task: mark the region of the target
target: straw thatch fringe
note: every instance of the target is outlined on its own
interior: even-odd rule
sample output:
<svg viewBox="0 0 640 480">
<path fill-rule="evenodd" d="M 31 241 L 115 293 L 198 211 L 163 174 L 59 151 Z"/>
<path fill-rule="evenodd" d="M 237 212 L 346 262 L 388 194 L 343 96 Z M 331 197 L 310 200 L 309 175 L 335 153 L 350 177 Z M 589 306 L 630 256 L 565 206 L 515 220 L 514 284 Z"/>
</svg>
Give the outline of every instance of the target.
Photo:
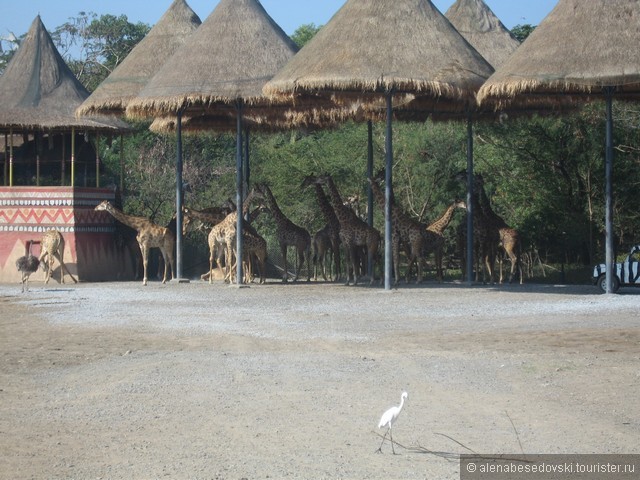
<svg viewBox="0 0 640 480">
<path fill-rule="evenodd" d="M 379 95 L 390 91 L 411 93 L 464 102 L 471 101 L 474 94 L 494 70 L 460 35 L 433 5 L 429 0 L 397 0 L 392 3 L 384 0 L 349 0 L 299 53 L 265 86 L 264 93 L 274 98 L 293 93 L 329 90 L 342 99 L 361 98 L 365 91 Z"/>
<path fill-rule="evenodd" d="M 266 12 L 257 0 L 221 0 L 213 12 L 187 41 L 164 65 L 127 108 L 127 115 L 134 117 L 162 116 L 182 111 L 188 115 L 190 111 L 204 108 L 213 110 L 232 108 L 240 98 L 246 106 L 271 105 L 273 101 L 263 96 L 262 91 L 264 85 L 297 51 L 296 46 Z"/>
<path fill-rule="evenodd" d="M 552 99 L 554 93 L 569 94 L 578 99 L 586 96 L 601 95 L 604 87 L 616 87 L 620 98 L 640 98 L 640 33 L 640 1 L 633 0 L 559 0 L 558 4 L 506 63 L 493 74 L 479 92 L 478 97 L 481 104 L 490 103 L 508 104 L 511 99 L 525 95 L 533 96 L 533 102 Z M 555 102 L 563 101 L 562 95 L 556 95 Z"/>
<path fill-rule="evenodd" d="M 184 0 L 174 0 L 170 7 L 144 38 L 140 41 L 123 61 L 98 87 L 84 102 L 76 111 L 77 116 L 100 114 L 122 115 L 128 104 L 140 92 L 162 65 L 186 40 L 198 27 L 202 22 Z"/>
</svg>

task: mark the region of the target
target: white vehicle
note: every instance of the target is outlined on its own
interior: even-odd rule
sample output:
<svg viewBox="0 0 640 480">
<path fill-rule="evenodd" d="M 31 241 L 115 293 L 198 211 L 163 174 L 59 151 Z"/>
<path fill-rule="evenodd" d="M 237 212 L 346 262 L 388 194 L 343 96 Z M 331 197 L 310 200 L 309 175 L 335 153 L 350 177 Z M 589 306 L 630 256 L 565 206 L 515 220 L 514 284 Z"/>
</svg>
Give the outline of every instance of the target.
<svg viewBox="0 0 640 480">
<path fill-rule="evenodd" d="M 613 288 L 613 292 L 616 292 L 620 286 L 640 286 L 640 245 L 636 245 L 631 250 L 629 254 L 623 262 L 616 263 L 614 267 Z M 601 264 L 594 267 L 593 274 L 593 281 L 606 293 L 606 268 L 605 264 Z"/>
</svg>

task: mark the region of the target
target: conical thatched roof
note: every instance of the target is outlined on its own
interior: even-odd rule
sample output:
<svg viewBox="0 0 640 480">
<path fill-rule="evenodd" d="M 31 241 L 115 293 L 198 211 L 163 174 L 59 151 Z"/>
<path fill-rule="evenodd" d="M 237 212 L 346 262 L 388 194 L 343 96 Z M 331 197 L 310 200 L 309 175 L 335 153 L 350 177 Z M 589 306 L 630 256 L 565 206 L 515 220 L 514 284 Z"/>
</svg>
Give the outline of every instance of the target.
<svg viewBox="0 0 640 480">
<path fill-rule="evenodd" d="M 76 119 L 74 111 L 90 94 L 73 74 L 60 55 L 39 16 L 37 16 L 22 43 L 0 78 L 0 128 L 4 130 L 11 129 L 67 129 L 75 127 L 91 130 L 114 130 L 127 128 L 126 124 L 118 120 L 100 119 Z"/>
<path fill-rule="evenodd" d="M 482 102 L 492 101 L 501 106 L 508 104 L 515 96 L 519 102 L 528 100 L 532 103 L 552 102 L 558 93 L 580 96 L 587 95 L 601 95 L 603 86 L 616 86 L 618 98 L 636 98 L 640 95 L 640 2 L 636 0 L 560 0 L 555 8 L 540 24 L 521 46 L 484 85 L 478 95 Z"/>
<path fill-rule="evenodd" d="M 170 7 L 143 39 L 136 46 L 117 68 L 106 78 L 76 112 L 77 115 L 108 114 L 122 115 L 129 101 L 136 96 L 158 71 L 162 65 L 164 60 L 168 60 L 171 56 L 201 24 L 201 20 L 188 5 L 185 0 L 174 0 Z"/>
<path fill-rule="evenodd" d="M 266 85 L 265 93 L 276 96 L 305 92 L 332 91 L 334 96 L 348 99 L 367 97 L 367 93 L 379 94 L 393 88 L 398 94 L 430 96 L 436 102 L 474 102 L 475 93 L 494 70 L 460 35 L 429 0 L 349 0 L 301 51 Z"/>
<path fill-rule="evenodd" d="M 445 16 L 462 36 L 496 69 L 503 64 L 507 59 L 518 47 L 520 43 L 493 13 L 483 0 L 458 0 L 446 11 Z"/>
<path fill-rule="evenodd" d="M 187 116 L 190 109 L 218 109 L 235 105 L 236 100 L 241 99 L 246 103 L 254 105 L 268 102 L 262 93 L 263 86 L 296 52 L 296 46 L 276 23 L 271 18 L 257 0 L 221 0 L 217 7 L 187 41 L 167 62 L 127 108 L 127 114 L 136 117 L 161 116 L 183 110 Z"/>
</svg>

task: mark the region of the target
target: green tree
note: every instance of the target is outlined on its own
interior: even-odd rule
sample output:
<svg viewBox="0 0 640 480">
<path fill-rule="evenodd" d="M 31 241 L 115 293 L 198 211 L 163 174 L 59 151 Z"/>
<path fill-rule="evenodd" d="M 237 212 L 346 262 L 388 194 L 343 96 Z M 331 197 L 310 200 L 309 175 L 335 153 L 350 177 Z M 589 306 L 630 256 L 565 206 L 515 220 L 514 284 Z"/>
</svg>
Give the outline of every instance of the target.
<svg viewBox="0 0 640 480">
<path fill-rule="evenodd" d="M 317 26 L 312 23 L 308 24 L 305 24 L 299 27 L 291 36 L 291 38 L 298 47 L 301 48 L 312 39 L 319 30 L 320 30 L 321 26 Z"/>
<path fill-rule="evenodd" d="M 51 35 L 58 48 L 72 70 L 89 91 L 93 91 L 122 61 L 134 47 L 150 30 L 149 26 L 140 22 L 136 24 L 130 23 L 125 15 L 116 16 L 107 14 L 99 17 L 93 12 L 79 12 L 78 16 L 70 18 L 67 22 L 55 29 Z"/>
<path fill-rule="evenodd" d="M 515 26 L 511 29 L 511 33 L 516 37 L 516 39 L 522 42 L 531 34 L 536 27 L 532 25 L 528 24 L 520 24 Z"/>
</svg>

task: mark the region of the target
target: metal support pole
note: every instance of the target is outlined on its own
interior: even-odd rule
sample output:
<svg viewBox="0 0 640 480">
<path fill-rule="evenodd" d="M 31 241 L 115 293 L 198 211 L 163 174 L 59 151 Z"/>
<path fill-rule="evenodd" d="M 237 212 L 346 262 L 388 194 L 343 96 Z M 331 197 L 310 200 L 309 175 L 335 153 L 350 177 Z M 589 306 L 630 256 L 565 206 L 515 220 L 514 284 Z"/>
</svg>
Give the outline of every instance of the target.
<svg viewBox="0 0 640 480">
<path fill-rule="evenodd" d="M 467 205 L 467 246 L 466 265 L 467 281 L 469 284 L 473 283 L 474 249 L 473 250 L 474 240 L 474 224 L 473 197 L 474 193 L 473 189 L 474 183 L 474 158 L 473 151 L 474 147 L 473 136 L 473 123 L 471 114 L 469 111 L 467 121 L 467 197 L 466 201 Z"/>
<path fill-rule="evenodd" d="M 392 178 L 393 156 L 392 127 L 392 118 L 393 112 L 392 108 L 393 90 L 390 90 L 386 96 L 386 137 L 385 141 L 386 157 L 385 180 L 385 259 L 384 272 L 385 290 L 391 290 L 392 284 L 392 263 L 393 259 L 392 250 L 392 229 L 391 206 L 393 197 L 392 194 Z"/>
<path fill-rule="evenodd" d="M 176 174 L 176 263 L 176 272 L 172 272 L 178 281 L 182 280 L 183 266 L 183 214 L 182 208 L 183 198 L 183 160 L 182 137 L 182 116 L 183 112 L 180 109 L 177 113 L 176 128 L 177 139 Z"/>
<path fill-rule="evenodd" d="M 243 171 L 242 138 L 242 125 L 243 105 L 241 100 L 237 100 L 237 122 L 236 145 L 236 184 L 237 194 L 236 198 L 237 212 L 236 241 L 236 261 L 237 265 L 236 272 L 237 277 L 236 280 L 238 286 L 242 285 L 243 281 L 243 269 L 242 265 L 243 251 Z M 232 259 L 226 259 L 229 261 Z"/>
<path fill-rule="evenodd" d="M 614 91 L 613 87 L 605 87 L 606 111 L 606 148 L 605 171 L 605 219 L 606 241 L 606 258 L 605 262 L 606 268 L 606 291 L 608 295 L 614 293 L 613 285 L 614 273 L 614 264 L 615 260 L 614 255 L 613 224 L 613 162 L 614 158 L 613 141 L 613 122 L 612 107 Z"/>
<path fill-rule="evenodd" d="M 249 192 L 250 172 L 250 132 L 249 128 L 246 128 L 245 131 L 244 156 L 244 160 L 243 183 L 244 188 L 243 193 L 245 199 Z"/>
<path fill-rule="evenodd" d="M 372 122 L 370 119 L 367 123 L 368 131 L 367 160 L 367 178 L 373 178 L 374 173 L 373 168 L 374 159 L 373 156 L 373 127 Z M 373 192 L 371 184 L 367 181 L 367 222 L 370 227 L 373 227 L 374 215 Z M 370 259 L 367 266 L 368 272 L 372 272 L 373 268 L 373 259 Z"/>
</svg>

